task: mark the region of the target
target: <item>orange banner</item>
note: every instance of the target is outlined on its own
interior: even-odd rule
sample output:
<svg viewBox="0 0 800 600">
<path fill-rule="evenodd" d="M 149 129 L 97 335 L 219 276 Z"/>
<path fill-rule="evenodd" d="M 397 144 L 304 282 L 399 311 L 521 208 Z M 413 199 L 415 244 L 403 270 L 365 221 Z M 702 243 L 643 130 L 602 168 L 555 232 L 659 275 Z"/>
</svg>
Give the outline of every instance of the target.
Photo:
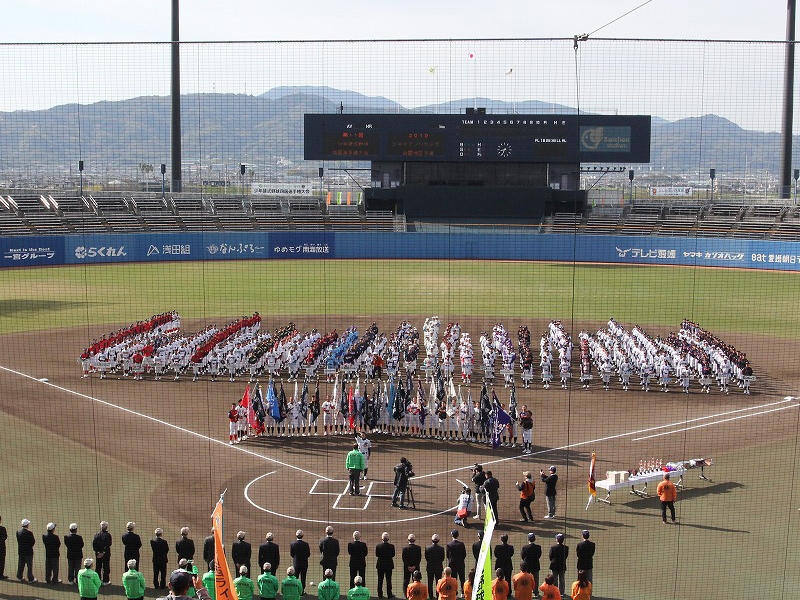
<svg viewBox="0 0 800 600">
<path fill-rule="evenodd" d="M 592 496 L 596 496 L 596 489 L 595 485 L 596 481 L 595 476 L 596 454 L 592 452 L 592 456 L 589 471 L 589 476 L 588 485 L 589 491 Z"/>
<path fill-rule="evenodd" d="M 222 539 L 222 499 L 217 504 L 212 515 L 212 524 L 214 539 L 215 551 L 214 555 L 215 567 L 215 582 L 216 598 L 219 600 L 238 600 L 237 594 L 233 585 L 233 581 L 225 555 Z"/>
</svg>

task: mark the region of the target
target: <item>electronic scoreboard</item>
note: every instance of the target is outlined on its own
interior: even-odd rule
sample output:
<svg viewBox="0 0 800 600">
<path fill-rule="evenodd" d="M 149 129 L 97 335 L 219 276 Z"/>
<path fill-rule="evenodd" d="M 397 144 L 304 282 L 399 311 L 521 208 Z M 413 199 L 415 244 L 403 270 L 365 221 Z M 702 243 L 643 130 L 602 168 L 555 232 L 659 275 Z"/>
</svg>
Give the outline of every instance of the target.
<svg viewBox="0 0 800 600">
<path fill-rule="evenodd" d="M 650 159 L 651 116 L 609 115 L 579 115 L 404 114 L 305 114 L 305 160 L 372 161 L 405 161 L 573 163 L 590 162 L 617 163 L 647 163 Z"/>
</svg>

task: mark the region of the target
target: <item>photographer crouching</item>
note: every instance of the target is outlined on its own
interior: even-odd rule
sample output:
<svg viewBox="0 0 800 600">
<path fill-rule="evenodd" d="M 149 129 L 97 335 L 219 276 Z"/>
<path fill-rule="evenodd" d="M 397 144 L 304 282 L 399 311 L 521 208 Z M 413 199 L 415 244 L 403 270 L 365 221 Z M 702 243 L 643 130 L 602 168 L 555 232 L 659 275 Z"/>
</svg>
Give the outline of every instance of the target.
<svg viewBox="0 0 800 600">
<path fill-rule="evenodd" d="M 399 464 L 394 467 L 395 476 L 394 481 L 395 490 L 392 497 L 392 506 L 401 508 L 402 509 L 406 508 L 405 504 L 405 500 L 409 482 L 409 479 L 415 475 L 413 471 L 412 464 L 404 457 L 402 457 Z"/>
</svg>

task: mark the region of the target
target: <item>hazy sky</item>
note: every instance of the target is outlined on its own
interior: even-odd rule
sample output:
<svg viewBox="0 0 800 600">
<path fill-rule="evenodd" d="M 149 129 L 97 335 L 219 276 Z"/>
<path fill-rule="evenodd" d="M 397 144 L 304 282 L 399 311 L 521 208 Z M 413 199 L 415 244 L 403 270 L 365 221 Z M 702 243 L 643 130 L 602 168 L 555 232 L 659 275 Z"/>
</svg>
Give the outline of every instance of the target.
<svg viewBox="0 0 800 600">
<path fill-rule="evenodd" d="M 414 38 L 566 37 L 596 29 L 640 4 L 644 0 L 496 0 L 492 2 L 469 0 L 340 1 L 300 0 L 281 2 L 266 0 L 184 0 L 181 4 L 181 38 L 186 41 L 233 40 L 383 39 Z M 16 0 L 4 4 L 2 42 L 119 41 L 165 41 L 170 35 L 170 0 Z M 597 36 L 614 37 L 781 40 L 785 38 L 786 0 L 653 0 L 649 4 L 599 32 Z"/>
</svg>

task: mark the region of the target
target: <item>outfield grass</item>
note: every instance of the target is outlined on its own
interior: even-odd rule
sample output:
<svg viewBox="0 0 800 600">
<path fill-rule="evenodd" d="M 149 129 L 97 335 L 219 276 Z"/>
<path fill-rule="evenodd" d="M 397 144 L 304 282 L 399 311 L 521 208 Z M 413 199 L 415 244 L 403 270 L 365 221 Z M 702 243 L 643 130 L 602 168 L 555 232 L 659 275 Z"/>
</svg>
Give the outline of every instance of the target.
<svg viewBox="0 0 800 600">
<path fill-rule="evenodd" d="M 183 317 L 213 319 L 258 311 L 267 316 L 362 314 L 423 314 L 488 316 L 604 320 L 611 316 L 622 322 L 677 326 L 684 316 L 713 329 L 795 338 L 800 332 L 799 281 L 797 273 L 685 267 L 600 265 L 530 262 L 404 260 L 261 261 L 173 263 L 96 265 L 0 271 L 0 333 L 106 323 L 127 323 L 167 309 L 177 309 Z"/>
</svg>

